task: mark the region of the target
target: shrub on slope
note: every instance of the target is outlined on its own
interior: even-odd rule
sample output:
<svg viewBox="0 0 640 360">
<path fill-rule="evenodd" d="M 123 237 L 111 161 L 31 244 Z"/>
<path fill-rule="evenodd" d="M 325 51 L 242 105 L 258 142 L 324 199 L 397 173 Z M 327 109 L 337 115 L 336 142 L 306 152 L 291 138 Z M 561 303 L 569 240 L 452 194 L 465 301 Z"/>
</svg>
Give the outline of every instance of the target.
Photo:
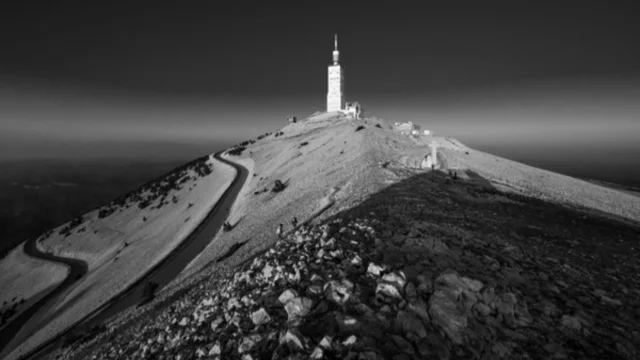
<svg viewBox="0 0 640 360">
<path fill-rule="evenodd" d="M 209 175 L 212 171 L 207 162 L 209 155 L 198 158 L 181 166 L 165 174 L 142 185 L 141 187 L 115 199 L 99 210 L 98 218 L 102 219 L 112 214 L 116 211 L 130 206 L 134 203 L 137 203 L 140 209 L 146 208 L 158 197 L 162 198 L 161 204 L 169 203 L 164 201 L 171 191 L 180 190 L 182 184 L 189 180 L 187 174 L 189 170 L 193 170 L 200 178 Z"/>
<path fill-rule="evenodd" d="M 237 156 L 241 155 L 246 148 L 247 147 L 241 146 L 240 146 L 232 149 L 227 152 L 230 155 Z"/>
<path fill-rule="evenodd" d="M 98 219 L 98 209 L 84 216 L 86 220 L 80 228 L 86 228 L 87 232 L 79 233 L 75 230 L 67 237 L 60 236 L 57 231 L 38 245 L 44 251 L 84 260 L 90 269 L 85 277 L 63 294 L 60 301 L 47 311 L 37 328 L 31 324 L 13 340 L 12 354 L 20 354 L 58 333 L 71 323 L 78 320 L 133 283 L 147 270 L 174 250 L 208 214 L 233 180 L 235 171 L 232 167 L 208 156 L 184 165 L 163 177 L 151 182 L 131 193 L 118 199 L 123 206 L 105 219 Z M 146 199 L 156 195 L 157 199 L 148 209 L 140 210 L 135 197 Z M 158 211 L 154 209 L 158 203 L 162 204 L 165 198 L 169 204 Z M 172 204 L 174 195 L 178 199 L 178 204 Z M 206 173 L 212 174 L 201 179 L 197 179 Z M 178 190 L 173 190 L 177 183 Z"/>
</svg>

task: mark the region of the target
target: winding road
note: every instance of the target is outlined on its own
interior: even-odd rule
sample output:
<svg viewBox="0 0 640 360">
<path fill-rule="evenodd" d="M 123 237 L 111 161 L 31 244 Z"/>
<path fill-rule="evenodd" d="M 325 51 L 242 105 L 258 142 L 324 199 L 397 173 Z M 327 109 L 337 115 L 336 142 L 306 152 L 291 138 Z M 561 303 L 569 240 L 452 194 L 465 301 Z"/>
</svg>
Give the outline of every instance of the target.
<svg viewBox="0 0 640 360">
<path fill-rule="evenodd" d="M 27 240 L 24 246 L 24 250 L 26 254 L 35 258 L 62 263 L 70 268 L 69 273 L 62 283 L 58 286 L 49 294 L 38 301 L 30 307 L 21 313 L 3 328 L 0 332 L 0 352 L 9 343 L 27 321 L 41 309 L 45 305 L 51 300 L 55 298 L 74 283 L 87 273 L 88 269 L 87 263 L 81 260 L 56 256 L 52 254 L 40 251 L 37 247 L 36 242 L 37 238 Z"/>
<path fill-rule="evenodd" d="M 87 330 L 97 324 L 103 323 L 107 319 L 122 311 L 139 303 L 146 283 L 152 281 L 158 283 L 160 289 L 176 277 L 211 241 L 215 236 L 228 216 L 231 208 L 243 186 L 248 176 L 248 170 L 242 166 L 221 157 L 223 151 L 213 154 L 216 159 L 235 168 L 237 172 L 230 185 L 200 224 L 166 257 L 151 268 L 138 280 L 123 291 L 61 333 L 24 355 L 19 359 L 34 359 L 49 353 L 62 344 L 65 334 Z M 70 272 L 66 279 L 53 291 L 17 317 L 0 332 L 0 349 L 6 355 L 5 347 L 38 310 L 53 301 L 87 272 L 87 264 L 83 261 L 75 259 L 59 257 L 39 251 L 36 246 L 35 239 L 27 242 L 25 246 L 25 251 L 28 255 L 42 259 L 60 262 L 71 267 Z"/>
</svg>

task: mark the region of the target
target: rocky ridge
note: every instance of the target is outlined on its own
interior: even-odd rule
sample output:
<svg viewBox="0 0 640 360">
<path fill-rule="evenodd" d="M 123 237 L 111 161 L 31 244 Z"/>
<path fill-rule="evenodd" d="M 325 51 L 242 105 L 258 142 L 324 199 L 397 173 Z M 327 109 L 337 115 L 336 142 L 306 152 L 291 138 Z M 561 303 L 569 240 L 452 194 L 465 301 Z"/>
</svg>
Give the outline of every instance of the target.
<svg viewBox="0 0 640 360">
<path fill-rule="evenodd" d="M 445 241 L 431 236 L 431 223 L 420 219 L 420 208 L 403 204 L 354 218 L 337 218 L 323 225 L 302 227 L 265 253 L 248 262 L 231 277 L 204 283 L 154 317 L 124 331 L 111 330 L 101 336 L 93 347 L 75 347 L 63 354 L 66 358 L 117 359 L 128 358 L 165 359 L 437 359 L 560 358 L 611 358 L 634 359 L 639 357 L 638 312 L 622 310 L 638 304 L 639 290 L 631 290 L 625 303 L 603 289 L 591 288 L 584 272 L 574 269 L 572 275 L 576 282 L 568 283 L 551 273 L 555 261 L 508 242 L 479 239 L 469 244 L 459 238 Z"/>
</svg>

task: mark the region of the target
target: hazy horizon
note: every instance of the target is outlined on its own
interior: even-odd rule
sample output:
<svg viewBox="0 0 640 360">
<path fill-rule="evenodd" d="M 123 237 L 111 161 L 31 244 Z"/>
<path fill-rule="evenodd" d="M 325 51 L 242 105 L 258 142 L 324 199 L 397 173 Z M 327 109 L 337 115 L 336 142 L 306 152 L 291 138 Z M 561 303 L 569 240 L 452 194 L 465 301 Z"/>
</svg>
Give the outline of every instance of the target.
<svg viewBox="0 0 640 360">
<path fill-rule="evenodd" d="M 564 86 L 538 82 L 527 87 L 463 93 L 448 98 L 432 96 L 418 105 L 418 96 L 393 101 L 382 99 L 375 103 L 361 100 L 367 113 L 391 121 L 412 121 L 440 136 L 457 138 L 470 147 L 531 165 L 576 176 L 594 177 L 622 183 L 640 184 L 640 118 L 640 101 L 640 87 L 634 87 L 632 81 L 599 81 L 591 88 L 566 82 Z M 0 160 L 57 159 L 104 159 L 115 158 L 139 161 L 146 157 L 149 161 L 194 157 L 226 148 L 234 144 L 280 128 L 286 124 L 285 114 L 294 114 L 301 118 L 322 109 L 322 102 L 315 109 L 311 98 L 291 105 L 299 110 L 279 113 L 277 101 L 271 104 L 266 100 L 251 113 L 226 105 L 206 105 L 202 103 L 161 103 L 150 105 L 144 102 L 107 101 L 103 98 L 86 97 L 81 105 L 73 105 L 74 96 L 57 94 L 45 98 L 29 97 L 29 101 L 19 98 L 15 89 L 12 101 L 8 101 L 7 91 L 0 111 L 14 115 L 2 117 L 3 132 L 0 136 Z M 220 118 L 233 119 L 226 122 L 214 120 Z M 50 121 L 57 125 L 47 126 Z M 257 123 L 253 118 L 263 119 Z M 242 123 L 253 123 L 249 127 Z"/>
<path fill-rule="evenodd" d="M 576 172 L 615 172 L 622 180 L 639 181 L 640 140 L 640 52 L 633 34 L 640 32 L 640 25 L 629 18 L 633 12 L 621 4 L 571 6 L 503 3 L 466 4 L 464 7 L 438 3 L 426 14 L 400 6 L 335 4 L 325 3 L 304 10 L 299 4 L 265 4 L 250 8 L 237 4 L 224 9 L 209 3 L 195 3 L 188 6 L 131 4 L 125 7 L 115 4 L 55 6 L 43 3 L 35 14 L 32 5 L 14 4 L 15 8 L 0 15 L 0 38 L 5 46 L 0 63 L 0 159 L 180 158 L 214 150 L 284 127 L 287 114 L 301 118 L 326 108 L 326 66 L 330 63 L 334 32 L 338 34 L 348 100 L 359 100 L 366 113 L 392 121 L 412 121 L 439 135 L 457 138 L 468 146 L 557 171 Z M 339 8 L 347 12 L 334 17 Z"/>
</svg>

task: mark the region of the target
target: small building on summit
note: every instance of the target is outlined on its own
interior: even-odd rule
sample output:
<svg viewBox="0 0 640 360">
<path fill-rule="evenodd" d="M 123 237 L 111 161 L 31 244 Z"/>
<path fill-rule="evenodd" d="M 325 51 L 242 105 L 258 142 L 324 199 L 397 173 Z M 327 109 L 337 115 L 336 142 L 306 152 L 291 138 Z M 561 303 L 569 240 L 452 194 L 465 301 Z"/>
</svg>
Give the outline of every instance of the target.
<svg viewBox="0 0 640 360">
<path fill-rule="evenodd" d="M 395 122 L 394 130 L 406 135 L 417 134 L 419 134 L 420 128 L 420 126 L 409 121 L 410 122 L 404 123 Z"/>
<path fill-rule="evenodd" d="M 349 116 L 353 117 L 353 119 L 361 119 L 363 116 L 363 110 L 359 103 L 357 102 L 347 102 L 343 111 L 343 113 Z"/>
</svg>

